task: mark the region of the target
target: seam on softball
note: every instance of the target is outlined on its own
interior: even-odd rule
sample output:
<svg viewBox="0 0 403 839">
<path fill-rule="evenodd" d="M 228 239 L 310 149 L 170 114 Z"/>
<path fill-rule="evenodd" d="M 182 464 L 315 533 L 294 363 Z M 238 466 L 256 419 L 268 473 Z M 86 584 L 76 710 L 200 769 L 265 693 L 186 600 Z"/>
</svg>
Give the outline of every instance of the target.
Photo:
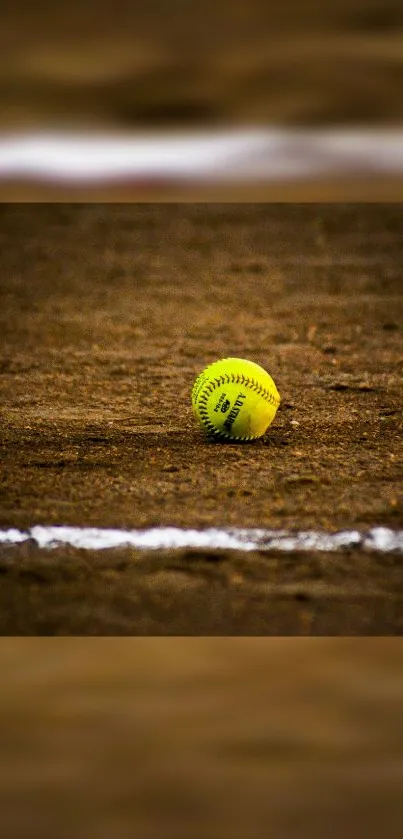
<svg viewBox="0 0 403 839">
<path fill-rule="evenodd" d="M 242 374 L 229 374 L 218 377 L 215 377 L 207 381 L 197 401 L 201 399 L 207 389 L 209 393 L 212 393 L 216 388 L 223 384 L 244 384 L 260 395 L 272 404 L 278 407 L 281 400 L 277 398 L 268 390 L 253 379 Z"/>
</svg>

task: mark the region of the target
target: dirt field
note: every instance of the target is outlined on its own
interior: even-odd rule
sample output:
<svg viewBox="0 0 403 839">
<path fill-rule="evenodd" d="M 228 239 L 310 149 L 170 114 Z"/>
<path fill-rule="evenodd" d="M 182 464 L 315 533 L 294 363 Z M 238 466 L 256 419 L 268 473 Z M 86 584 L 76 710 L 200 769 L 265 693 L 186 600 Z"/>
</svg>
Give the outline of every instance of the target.
<svg viewBox="0 0 403 839">
<path fill-rule="evenodd" d="M 1 490 L 0 527 L 26 528 L 38 523 L 128 527 L 174 525 L 181 527 L 236 526 L 332 530 L 402 525 L 401 482 L 402 280 L 403 221 L 401 205 L 291 205 L 240 204 L 103 205 L 2 205 L 0 211 L 1 279 Z M 197 551 L 147 553 L 130 550 L 88 554 L 70 549 L 46 553 L 29 544 L 18 548 L 0 548 L 0 631 L 7 634 L 397 634 L 402 632 L 403 575 L 399 556 L 347 552 L 339 555 L 245 555 Z M 226 354 L 251 358 L 270 370 L 282 396 L 282 405 L 266 437 L 250 445 L 221 445 L 208 442 L 192 417 L 189 394 L 195 377 L 207 363 Z"/>
</svg>

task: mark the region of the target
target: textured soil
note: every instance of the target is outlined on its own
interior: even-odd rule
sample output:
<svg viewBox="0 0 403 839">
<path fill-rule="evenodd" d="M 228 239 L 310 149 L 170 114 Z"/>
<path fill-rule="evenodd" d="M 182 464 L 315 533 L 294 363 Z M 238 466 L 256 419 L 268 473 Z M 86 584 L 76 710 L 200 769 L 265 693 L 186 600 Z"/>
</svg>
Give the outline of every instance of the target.
<svg viewBox="0 0 403 839">
<path fill-rule="evenodd" d="M 26 528 L 38 523 L 127 527 L 166 525 L 185 527 L 233 526 L 329 530 L 402 526 L 401 485 L 402 278 L 403 220 L 401 205 L 152 204 L 18 205 L 0 207 L 1 453 L 0 527 Z M 350 550 L 341 555 L 269 555 L 195 551 L 148 553 L 131 550 L 92 554 L 67 549 L 46 553 L 29 544 L 0 550 L 0 631 L 10 634 L 401 634 L 403 577 L 399 556 L 363 555 Z M 283 399 L 275 420 L 265 436 L 252 444 L 219 444 L 208 441 L 192 416 L 189 394 L 196 376 L 210 361 L 229 355 L 251 358 L 271 372 Z"/>
</svg>

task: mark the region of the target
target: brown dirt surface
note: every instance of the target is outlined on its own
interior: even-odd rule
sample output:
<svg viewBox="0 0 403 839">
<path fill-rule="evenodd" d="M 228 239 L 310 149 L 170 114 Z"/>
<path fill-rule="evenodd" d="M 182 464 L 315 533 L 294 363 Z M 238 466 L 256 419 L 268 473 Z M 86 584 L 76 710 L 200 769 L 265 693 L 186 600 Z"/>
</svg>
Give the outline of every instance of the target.
<svg viewBox="0 0 403 839">
<path fill-rule="evenodd" d="M 163 525 L 194 527 L 227 526 L 337 530 L 342 528 L 401 527 L 402 242 L 403 225 L 401 205 L 152 204 L 20 205 L 0 207 L 1 282 L 1 480 L 0 527 L 28 528 L 37 523 L 136 528 Z M 29 543 L 19 549 L 1 547 L 0 630 L 9 634 L 401 634 L 403 579 L 399 557 L 374 554 L 239 554 L 216 551 L 144 552 L 129 550 L 93 554 L 67 549 L 45 553 Z M 196 375 L 212 360 L 230 355 L 251 358 L 270 371 L 282 396 L 282 405 L 266 436 L 250 445 L 219 444 L 208 441 L 193 418 L 189 396 Z"/>
</svg>

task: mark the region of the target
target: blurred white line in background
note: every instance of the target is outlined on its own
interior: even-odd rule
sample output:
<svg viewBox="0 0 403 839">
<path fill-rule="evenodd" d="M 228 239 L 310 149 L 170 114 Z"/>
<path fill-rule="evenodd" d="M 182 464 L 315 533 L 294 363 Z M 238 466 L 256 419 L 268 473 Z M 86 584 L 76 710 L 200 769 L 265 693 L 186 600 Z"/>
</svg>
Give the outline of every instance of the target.
<svg viewBox="0 0 403 839">
<path fill-rule="evenodd" d="M 67 183 L 92 184 L 150 179 L 183 182 L 229 182 L 271 180 L 278 181 L 342 175 L 379 176 L 403 174 L 403 129 L 352 129 L 285 130 L 273 128 L 267 129 L 155 134 L 78 133 L 42 132 L 27 134 L 0 134 L 0 179 L 27 179 Z"/>
<path fill-rule="evenodd" d="M 246 551 L 270 551 L 274 550 L 288 552 L 308 551 L 319 552 L 338 552 L 348 549 L 357 549 L 379 553 L 403 552 L 403 531 L 394 531 L 385 527 L 375 527 L 367 532 L 351 531 L 344 531 L 333 533 L 310 531 L 297 531 L 231 528 L 215 528 L 202 530 L 171 527 L 158 527 L 149 529 L 135 530 L 57 526 L 43 526 L 37 525 L 26 531 L 11 529 L 0 531 L 0 544 L 15 545 L 32 540 L 39 548 L 46 549 L 68 546 L 80 549 L 91 550 L 131 547 L 139 549 L 216 549 Z"/>
</svg>

